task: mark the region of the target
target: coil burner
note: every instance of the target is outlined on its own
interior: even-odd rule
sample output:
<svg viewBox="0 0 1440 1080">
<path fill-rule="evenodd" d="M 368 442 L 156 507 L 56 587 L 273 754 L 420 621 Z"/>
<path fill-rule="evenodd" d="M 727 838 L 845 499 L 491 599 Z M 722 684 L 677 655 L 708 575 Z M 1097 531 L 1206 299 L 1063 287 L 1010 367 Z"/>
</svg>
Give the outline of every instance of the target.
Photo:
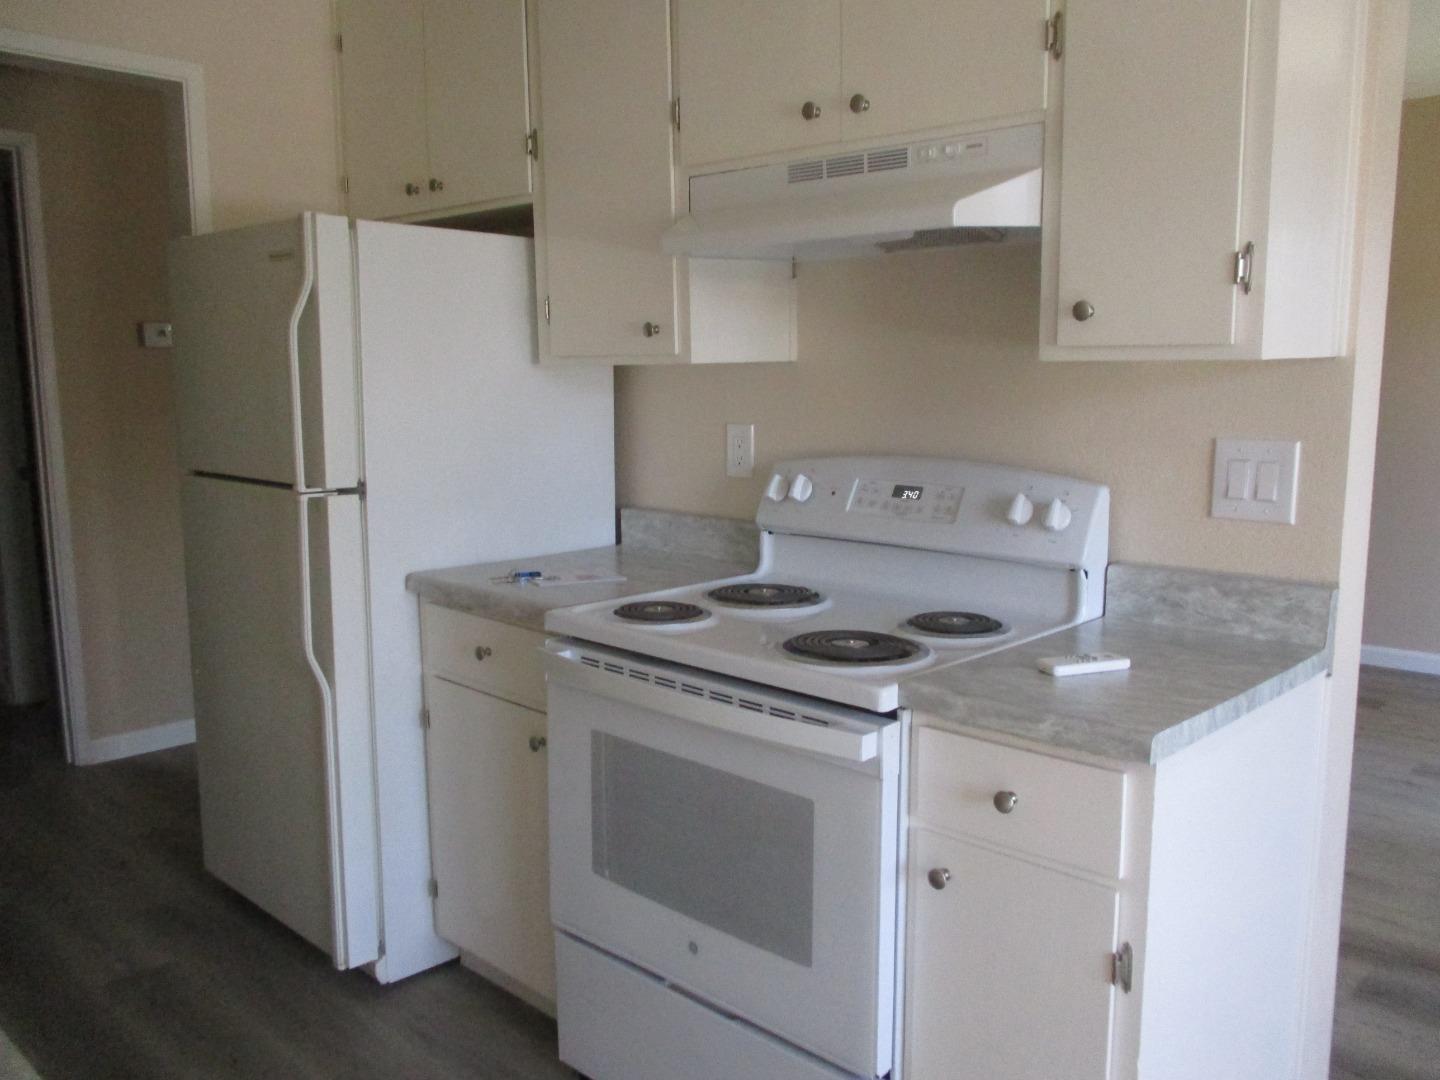
<svg viewBox="0 0 1440 1080">
<path fill-rule="evenodd" d="M 921 633 L 945 637 L 973 637 L 1000 634 L 1005 628 L 999 620 L 984 614 L 959 611 L 932 611 L 915 615 L 906 621 L 906 626 Z"/>
<path fill-rule="evenodd" d="M 874 665 L 898 663 L 914 659 L 922 654 L 923 647 L 917 643 L 894 635 L 861 630 L 842 629 L 809 632 L 794 636 L 784 641 L 782 646 L 785 651 L 805 659 L 839 664 Z"/>
<path fill-rule="evenodd" d="M 671 601 L 644 601 L 621 605 L 614 610 L 613 615 L 624 620 L 653 625 L 660 625 L 695 622 L 708 617 L 709 611 L 695 604 Z"/>
<path fill-rule="evenodd" d="M 798 607 L 815 605 L 821 601 L 821 595 L 813 589 L 798 585 L 756 582 L 750 582 L 723 586 L 709 591 L 707 597 L 719 603 L 738 606 L 765 608 Z"/>
</svg>

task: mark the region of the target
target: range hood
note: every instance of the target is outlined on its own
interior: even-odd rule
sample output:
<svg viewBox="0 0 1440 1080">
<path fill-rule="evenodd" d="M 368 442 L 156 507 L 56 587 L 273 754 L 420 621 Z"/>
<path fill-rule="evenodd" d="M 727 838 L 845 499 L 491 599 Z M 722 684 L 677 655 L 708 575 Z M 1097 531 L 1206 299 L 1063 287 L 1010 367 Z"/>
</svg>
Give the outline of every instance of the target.
<svg viewBox="0 0 1440 1080">
<path fill-rule="evenodd" d="M 671 254 L 699 257 L 815 260 L 973 243 L 1013 241 L 1038 238 L 1041 208 L 1042 127 L 1038 124 L 966 135 L 694 176 L 690 180 L 690 212 L 664 233 L 663 248 Z"/>
</svg>

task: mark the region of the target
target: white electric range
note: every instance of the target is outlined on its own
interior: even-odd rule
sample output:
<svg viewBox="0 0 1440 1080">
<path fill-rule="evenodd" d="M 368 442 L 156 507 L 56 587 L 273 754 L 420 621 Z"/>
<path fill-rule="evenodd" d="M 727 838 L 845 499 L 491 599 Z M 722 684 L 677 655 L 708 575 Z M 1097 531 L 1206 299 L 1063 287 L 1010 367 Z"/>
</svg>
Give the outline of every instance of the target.
<svg viewBox="0 0 1440 1080">
<path fill-rule="evenodd" d="M 556 927 L 561 1058 L 594 1080 L 667 1080 L 675 1076 L 763 1075 L 773 1080 L 898 1076 L 901 804 L 908 715 L 900 706 L 904 679 L 966 661 L 1100 615 L 1108 550 L 1108 489 L 1101 485 L 1025 470 L 939 459 L 855 457 L 796 460 L 777 467 L 757 513 L 762 548 L 756 571 L 738 578 L 550 612 L 546 658 L 549 708 L 552 914 Z"/>
</svg>

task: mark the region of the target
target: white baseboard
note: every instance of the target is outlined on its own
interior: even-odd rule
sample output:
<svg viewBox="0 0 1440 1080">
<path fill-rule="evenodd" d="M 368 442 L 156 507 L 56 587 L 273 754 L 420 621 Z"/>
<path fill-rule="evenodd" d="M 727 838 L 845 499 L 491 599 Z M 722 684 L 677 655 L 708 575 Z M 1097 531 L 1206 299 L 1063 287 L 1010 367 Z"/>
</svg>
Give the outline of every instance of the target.
<svg viewBox="0 0 1440 1080">
<path fill-rule="evenodd" d="M 195 742 L 195 724 L 193 718 L 166 723 L 129 732 L 92 739 L 77 748 L 77 765 L 93 765 L 188 744 Z"/>
<path fill-rule="evenodd" d="M 1440 675 L 1440 653 L 1411 650 L 1380 646 L 1362 645 L 1360 661 L 1364 664 L 1419 673 Z"/>
</svg>

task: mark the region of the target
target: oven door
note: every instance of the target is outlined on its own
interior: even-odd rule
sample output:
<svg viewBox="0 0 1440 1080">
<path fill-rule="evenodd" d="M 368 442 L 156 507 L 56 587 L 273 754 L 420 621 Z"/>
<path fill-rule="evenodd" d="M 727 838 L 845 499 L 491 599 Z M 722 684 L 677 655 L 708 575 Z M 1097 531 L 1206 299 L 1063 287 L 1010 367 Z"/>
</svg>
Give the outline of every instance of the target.
<svg viewBox="0 0 1440 1080">
<path fill-rule="evenodd" d="M 876 1077 L 890 1071 L 893 1053 L 900 726 L 899 721 L 574 641 L 554 640 L 547 644 L 552 916 L 557 927 L 658 975 L 676 987 L 855 1073 Z"/>
</svg>

